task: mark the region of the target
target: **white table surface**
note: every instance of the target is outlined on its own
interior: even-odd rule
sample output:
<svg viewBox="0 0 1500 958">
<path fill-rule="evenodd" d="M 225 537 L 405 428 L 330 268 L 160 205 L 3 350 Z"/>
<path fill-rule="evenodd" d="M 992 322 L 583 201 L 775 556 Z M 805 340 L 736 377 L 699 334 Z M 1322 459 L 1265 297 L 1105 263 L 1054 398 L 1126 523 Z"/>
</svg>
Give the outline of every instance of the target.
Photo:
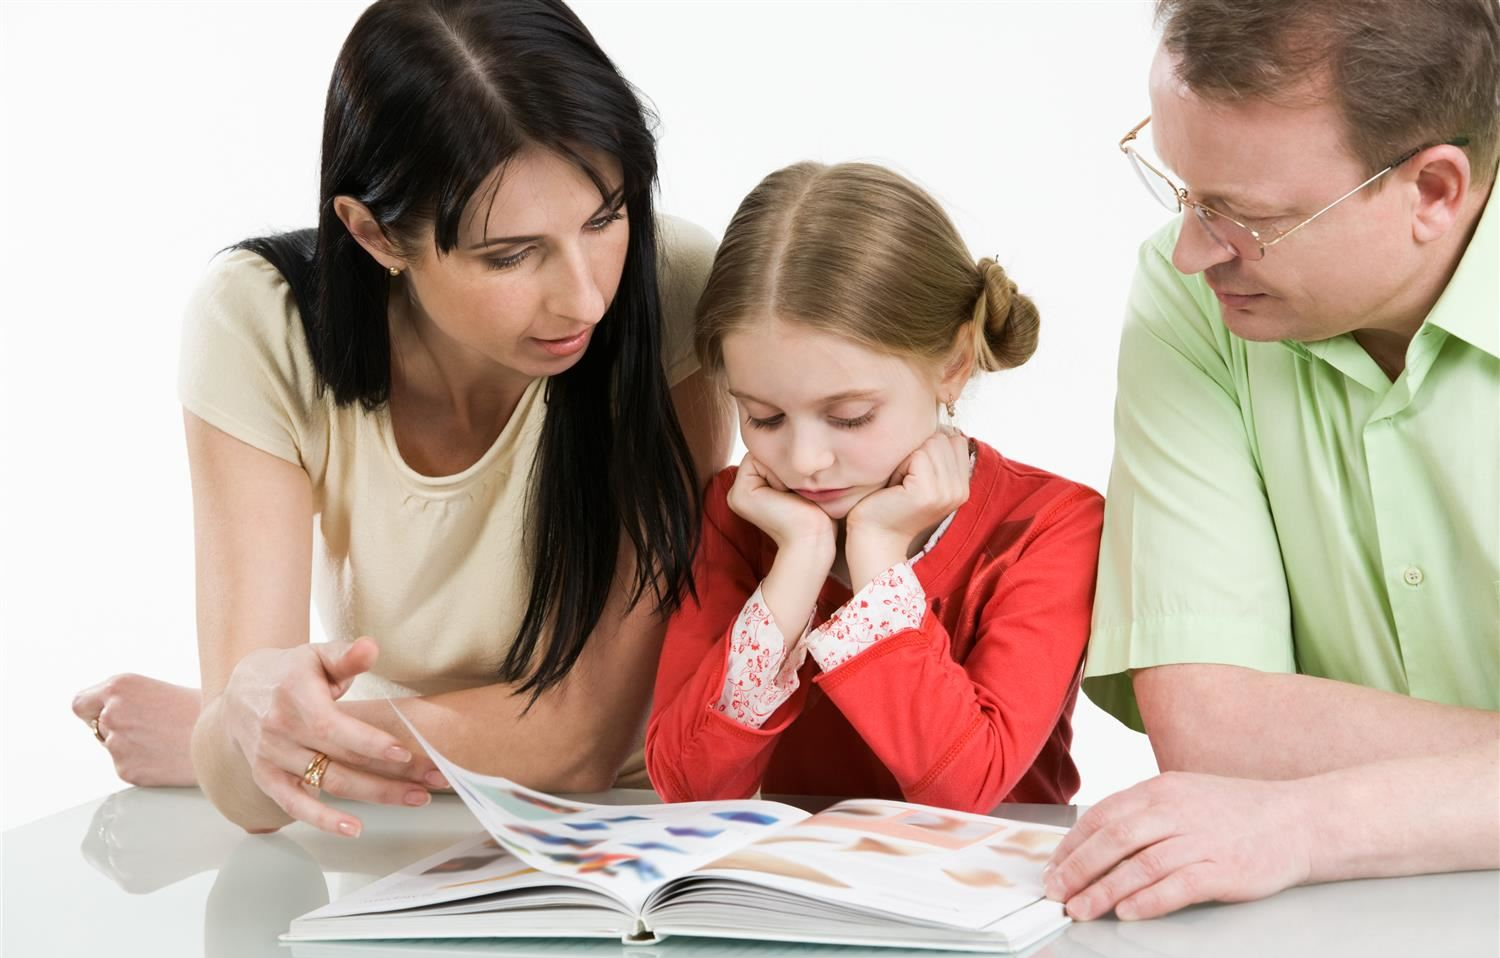
<svg viewBox="0 0 1500 958">
<path fill-rule="evenodd" d="M 645 947 L 606 942 L 352 943 L 294 948 L 277 942 L 292 918 L 478 831 L 477 823 L 453 796 L 440 796 L 426 809 L 360 807 L 366 830 L 357 841 L 328 836 L 298 824 L 271 836 L 248 836 L 222 819 L 196 789 L 128 789 L 3 833 L 0 950 L 6 958 L 167 958 L 203 955 L 212 958 L 334 958 L 581 955 L 629 958 L 790 954 L 841 956 L 914 954 L 892 950 L 754 945 L 675 939 Z M 1333 883 L 1295 889 L 1256 903 L 1199 906 L 1153 922 L 1122 923 L 1112 918 L 1073 925 L 1032 954 L 1032 958 L 1146 958 L 1150 956 L 1464 956 L 1500 956 L 1500 871 Z M 1007 817 L 1068 826 L 1076 811 L 1070 807 L 1008 805 L 996 810 Z M 655 801 L 650 792 L 619 790 L 582 799 L 619 804 Z"/>
</svg>

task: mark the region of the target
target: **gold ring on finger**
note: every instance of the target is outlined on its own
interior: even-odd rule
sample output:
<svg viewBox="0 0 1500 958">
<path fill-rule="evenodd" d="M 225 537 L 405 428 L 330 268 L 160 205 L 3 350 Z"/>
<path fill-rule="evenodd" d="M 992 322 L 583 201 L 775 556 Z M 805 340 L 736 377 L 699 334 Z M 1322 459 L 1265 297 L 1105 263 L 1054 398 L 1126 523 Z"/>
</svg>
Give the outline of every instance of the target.
<svg viewBox="0 0 1500 958">
<path fill-rule="evenodd" d="M 95 738 L 101 743 L 106 743 L 106 738 L 100 729 L 99 718 L 90 719 L 89 725 Z"/>
<path fill-rule="evenodd" d="M 320 788 L 323 777 L 329 764 L 329 757 L 324 753 L 319 751 L 314 753 L 313 757 L 308 764 L 302 776 L 304 784 L 315 789 Z"/>
</svg>

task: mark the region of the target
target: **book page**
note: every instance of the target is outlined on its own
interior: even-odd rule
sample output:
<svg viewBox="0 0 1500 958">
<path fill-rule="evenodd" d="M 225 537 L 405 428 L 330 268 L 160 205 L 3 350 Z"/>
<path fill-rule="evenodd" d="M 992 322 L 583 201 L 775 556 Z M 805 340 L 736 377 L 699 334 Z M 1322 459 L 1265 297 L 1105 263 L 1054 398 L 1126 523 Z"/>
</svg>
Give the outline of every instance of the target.
<svg viewBox="0 0 1500 958">
<path fill-rule="evenodd" d="M 848 800 L 698 868 L 696 875 L 726 878 L 793 892 L 806 897 L 845 904 L 864 910 L 967 929 L 980 929 L 1042 897 L 1041 870 L 1067 829 L 881 800 Z"/>
<path fill-rule="evenodd" d="M 526 864 L 548 874 L 567 876 L 594 885 L 637 911 L 651 891 L 660 885 L 784 827 L 808 818 L 808 813 L 780 803 L 759 801 L 728 801 L 637 806 L 595 805 L 561 799 L 499 777 L 487 776 L 459 767 L 437 751 L 397 709 L 397 713 L 496 843 Z"/>
<path fill-rule="evenodd" d="M 490 835 L 477 834 L 471 838 L 427 857 L 304 916 L 297 921 L 367 914 L 438 905 L 496 893 L 532 888 L 564 888 L 556 878 L 526 864 L 501 847 Z M 597 898 L 598 893 L 592 890 L 587 893 Z"/>
</svg>

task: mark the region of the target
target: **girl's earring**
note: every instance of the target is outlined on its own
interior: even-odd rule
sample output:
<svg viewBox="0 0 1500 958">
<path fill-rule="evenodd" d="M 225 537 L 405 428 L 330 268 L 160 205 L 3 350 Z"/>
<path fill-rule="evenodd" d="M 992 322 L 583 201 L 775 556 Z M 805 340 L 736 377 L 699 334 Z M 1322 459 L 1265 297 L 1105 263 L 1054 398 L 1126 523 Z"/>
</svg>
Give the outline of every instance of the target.
<svg viewBox="0 0 1500 958">
<path fill-rule="evenodd" d="M 952 399 L 948 399 L 944 401 L 944 408 L 951 425 L 951 422 L 956 419 L 956 401 Z"/>
<path fill-rule="evenodd" d="M 388 269 L 389 275 L 393 278 L 398 277 L 401 272 L 401 268 L 397 266 L 390 266 Z"/>
</svg>

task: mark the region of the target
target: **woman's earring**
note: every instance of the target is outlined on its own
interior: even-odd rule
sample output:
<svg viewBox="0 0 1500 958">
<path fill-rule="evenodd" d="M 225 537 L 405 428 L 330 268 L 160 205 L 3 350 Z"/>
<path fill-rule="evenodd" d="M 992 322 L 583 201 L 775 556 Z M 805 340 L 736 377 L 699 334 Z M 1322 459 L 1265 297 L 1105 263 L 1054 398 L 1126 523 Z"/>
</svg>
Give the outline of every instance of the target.
<svg viewBox="0 0 1500 958">
<path fill-rule="evenodd" d="M 400 267 L 396 266 L 389 266 L 388 269 L 389 275 L 394 278 L 400 275 L 401 271 Z"/>
<path fill-rule="evenodd" d="M 948 399 L 944 401 L 944 407 L 948 418 L 950 422 L 956 418 L 956 401 L 952 399 Z"/>
</svg>

